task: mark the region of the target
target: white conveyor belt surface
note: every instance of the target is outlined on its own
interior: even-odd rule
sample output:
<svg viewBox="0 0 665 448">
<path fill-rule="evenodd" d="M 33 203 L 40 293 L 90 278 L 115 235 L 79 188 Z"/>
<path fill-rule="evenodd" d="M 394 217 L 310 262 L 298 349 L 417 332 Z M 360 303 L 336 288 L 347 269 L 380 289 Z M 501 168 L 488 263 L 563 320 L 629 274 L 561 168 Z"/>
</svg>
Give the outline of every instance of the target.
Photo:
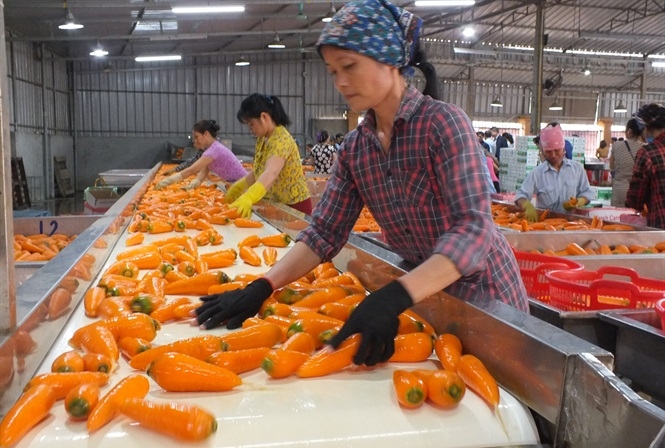
<svg viewBox="0 0 665 448">
<path fill-rule="evenodd" d="M 214 436 L 193 445 L 211 447 L 407 447 L 472 447 L 537 444 L 538 436 L 529 409 L 501 388 L 500 414 L 503 424 L 477 395 L 468 390 L 460 405 L 455 410 L 441 410 L 426 403 L 415 411 L 399 407 L 393 392 L 392 371 L 399 368 L 438 368 L 436 361 L 414 364 L 389 363 L 372 369 L 348 370 L 321 378 L 301 379 L 294 376 L 286 379 L 274 380 L 261 370 L 242 374 L 243 384 L 231 391 L 210 393 L 167 393 L 151 380 L 151 389 L 147 398 L 156 401 L 164 400 L 195 404 L 213 413 L 217 417 L 218 429 Z M 49 416 L 20 441 L 17 447 L 74 448 L 78 447 L 143 448 L 147 446 L 180 447 L 183 443 L 143 428 L 126 418 L 119 418 L 90 436 L 84 422 L 68 420 L 63 403 L 58 401 Z M 76 329 L 93 321 L 85 316 L 81 302 L 44 361 L 38 373 L 49 372 L 52 361 L 60 354 L 71 349 L 66 343 Z M 269 235 L 278 231 L 267 224 L 261 228 L 240 229 L 232 225 L 215 227 L 226 239 L 221 246 L 199 248 L 201 253 L 236 246 L 239 241 L 252 234 Z M 157 345 L 205 333 L 187 322 L 165 323 L 152 344 Z M 230 277 L 243 272 L 265 273 L 266 267 L 252 267 L 237 260 L 233 266 L 223 269 Z M 122 358 L 118 370 L 111 376 L 110 383 L 101 390 L 104 395 L 117 381 L 134 372 Z M 126 232 L 120 239 L 102 272 L 125 248 Z M 147 235 L 144 244 L 175 235 L 171 234 Z M 223 334 L 229 330 L 219 328 L 210 331 L 215 334 Z M 40 336 L 38 327 L 33 334 L 36 339 Z M 289 249 L 278 249 L 280 256 Z M 187 231 L 193 237 L 198 231 Z"/>
</svg>

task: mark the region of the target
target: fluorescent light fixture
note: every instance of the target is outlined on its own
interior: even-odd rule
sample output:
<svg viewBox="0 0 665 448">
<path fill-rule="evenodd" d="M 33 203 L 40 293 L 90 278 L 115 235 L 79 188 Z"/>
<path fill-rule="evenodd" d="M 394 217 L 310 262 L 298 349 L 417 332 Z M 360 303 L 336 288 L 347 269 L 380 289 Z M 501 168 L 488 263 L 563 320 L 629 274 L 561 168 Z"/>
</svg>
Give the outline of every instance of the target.
<svg viewBox="0 0 665 448">
<path fill-rule="evenodd" d="M 245 66 L 249 66 L 250 64 L 249 60 L 244 56 L 240 56 L 240 57 L 235 63 L 235 65 L 241 67 Z"/>
<path fill-rule="evenodd" d="M 656 61 L 651 63 L 652 67 L 659 68 L 665 68 L 665 61 Z"/>
<path fill-rule="evenodd" d="M 665 59 L 665 54 L 651 54 L 647 55 L 647 58 L 664 59 Z"/>
<path fill-rule="evenodd" d="M 630 53 L 614 52 L 602 51 L 580 50 L 573 49 L 571 50 L 567 50 L 567 53 L 574 54 L 584 55 L 601 56 L 622 57 L 639 58 L 643 58 L 643 53 Z"/>
<path fill-rule="evenodd" d="M 626 107 L 623 103 L 621 99 L 614 109 L 614 113 L 625 113 L 627 112 L 627 108 Z"/>
<path fill-rule="evenodd" d="M 496 96 L 489 105 L 492 107 L 500 108 L 504 106 L 503 105 L 500 99 L 500 95 L 496 95 Z"/>
<path fill-rule="evenodd" d="M 327 14 L 322 18 L 322 22 L 326 23 L 331 22 L 333 17 L 336 12 L 336 11 L 333 4 L 331 2 L 331 7 Z"/>
<path fill-rule="evenodd" d="M 494 50 L 484 50 L 474 49 L 459 47 L 454 47 L 453 49 L 455 54 L 462 54 L 479 55 L 496 56 L 497 54 L 498 53 Z"/>
<path fill-rule="evenodd" d="M 181 60 L 183 56 L 179 55 L 156 55 L 152 56 L 139 56 L 135 57 L 135 62 L 145 62 L 164 61 L 168 61 Z"/>
<path fill-rule="evenodd" d="M 231 13 L 244 12 L 246 7 L 239 5 L 235 5 L 233 6 L 199 6 L 177 7 L 172 7 L 172 12 L 176 14 L 195 14 L 218 13 Z"/>
<path fill-rule="evenodd" d="M 549 110 L 554 111 L 559 111 L 563 110 L 563 106 L 558 102 L 558 98 L 555 98 L 553 102 L 549 107 Z"/>
<path fill-rule="evenodd" d="M 419 0 L 415 2 L 415 7 L 442 7 L 465 6 L 471 6 L 475 5 L 475 0 Z"/>
<path fill-rule="evenodd" d="M 584 68 L 580 72 L 586 76 L 592 75 L 591 74 L 591 70 L 588 64 L 585 64 Z"/>
<path fill-rule="evenodd" d="M 466 26 L 462 31 L 463 36 L 469 38 L 474 36 L 475 34 L 475 29 L 472 27 L 470 26 Z"/>
<path fill-rule="evenodd" d="M 73 14 L 69 8 L 65 8 L 65 22 L 58 27 L 59 29 L 68 30 L 73 30 L 80 29 L 84 27 L 84 25 L 77 22 L 74 17 Z"/>
<path fill-rule="evenodd" d="M 268 48 L 273 49 L 283 49 L 285 48 L 285 44 L 283 44 L 279 37 L 280 36 L 276 33 L 273 41 L 269 44 L 268 43 Z"/>
<path fill-rule="evenodd" d="M 90 53 L 91 56 L 99 57 L 103 57 L 109 54 L 109 52 L 100 47 L 97 47 L 96 49 L 91 52 Z"/>
</svg>

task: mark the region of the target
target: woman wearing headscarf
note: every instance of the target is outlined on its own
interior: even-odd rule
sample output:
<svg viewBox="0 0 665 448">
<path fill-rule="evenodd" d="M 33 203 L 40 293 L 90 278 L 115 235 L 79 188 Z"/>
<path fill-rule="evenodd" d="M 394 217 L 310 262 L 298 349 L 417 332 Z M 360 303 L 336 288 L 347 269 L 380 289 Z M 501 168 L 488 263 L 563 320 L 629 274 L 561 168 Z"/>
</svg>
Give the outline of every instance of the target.
<svg viewBox="0 0 665 448">
<path fill-rule="evenodd" d="M 665 229 L 665 106 L 654 103 L 643 106 L 635 115 L 647 143 L 638 150 L 635 159 L 635 163 L 626 200 L 626 206 L 642 211 L 645 206 L 648 210 L 647 217 L 647 225 L 656 228 Z"/>
<path fill-rule="evenodd" d="M 346 136 L 326 189 L 313 214 L 310 226 L 300 233 L 294 247 L 260 279 L 251 283 L 244 290 L 205 298 L 206 302 L 197 310 L 197 322 L 207 329 L 225 322 L 230 329 L 239 326 L 245 318 L 255 314 L 273 291 L 304 275 L 324 260 L 331 260 L 343 247 L 362 209 L 366 205 L 383 230 L 385 239 L 395 253 L 417 266 L 407 274 L 368 295 L 357 307 L 331 344 L 335 348 L 350 335 L 360 332 L 362 341 L 354 359 L 355 364 L 373 365 L 387 360 L 393 354 L 399 314 L 414 304 L 442 290 L 461 299 L 495 299 L 527 311 L 527 298 L 517 264 L 511 249 L 492 221 L 490 191 L 485 160 L 469 118 L 459 107 L 435 100 L 427 94 L 436 95 L 436 74 L 419 50 L 418 37 L 422 21 L 411 13 L 386 1 L 348 2 L 325 27 L 317 43 L 318 50 L 336 86 L 353 111 L 367 111 L 364 122 Z M 423 94 L 406 82 L 415 66 L 425 74 L 427 83 Z"/>
</svg>

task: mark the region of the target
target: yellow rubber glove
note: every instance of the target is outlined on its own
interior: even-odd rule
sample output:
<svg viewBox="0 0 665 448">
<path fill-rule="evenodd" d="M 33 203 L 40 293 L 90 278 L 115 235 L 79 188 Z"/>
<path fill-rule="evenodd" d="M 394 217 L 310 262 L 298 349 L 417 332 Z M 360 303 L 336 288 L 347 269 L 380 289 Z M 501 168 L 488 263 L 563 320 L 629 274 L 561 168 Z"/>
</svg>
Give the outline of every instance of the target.
<svg viewBox="0 0 665 448">
<path fill-rule="evenodd" d="M 256 182 L 251 186 L 250 186 L 244 194 L 243 194 L 231 204 L 231 208 L 237 208 L 240 216 L 247 218 L 252 214 L 252 206 L 267 194 L 265 188 L 260 182 Z"/>
<path fill-rule="evenodd" d="M 524 214 L 528 222 L 534 222 L 538 221 L 538 212 L 530 201 L 525 201 L 522 206 L 524 211 Z"/>
<path fill-rule="evenodd" d="M 249 186 L 245 178 L 243 177 L 228 188 L 225 198 L 226 203 L 232 203 L 242 195 L 244 191 L 248 189 Z"/>
<path fill-rule="evenodd" d="M 179 173 L 174 174 L 174 175 L 167 177 L 164 178 L 157 183 L 154 188 L 157 190 L 159 190 L 168 186 L 175 183 L 182 181 L 182 175 Z"/>
</svg>

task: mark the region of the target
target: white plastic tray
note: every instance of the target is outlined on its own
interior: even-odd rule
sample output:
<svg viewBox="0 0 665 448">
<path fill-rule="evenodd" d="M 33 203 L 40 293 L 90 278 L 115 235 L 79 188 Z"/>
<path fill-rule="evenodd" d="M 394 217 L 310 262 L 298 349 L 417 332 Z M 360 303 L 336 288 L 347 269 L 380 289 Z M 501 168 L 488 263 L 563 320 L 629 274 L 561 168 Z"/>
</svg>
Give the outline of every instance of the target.
<svg viewBox="0 0 665 448">
<path fill-rule="evenodd" d="M 137 182 L 144 176 L 146 175 L 149 170 L 147 169 L 116 169 L 103 172 L 98 174 L 105 184 L 112 186 L 129 187 L 133 186 Z"/>
</svg>

